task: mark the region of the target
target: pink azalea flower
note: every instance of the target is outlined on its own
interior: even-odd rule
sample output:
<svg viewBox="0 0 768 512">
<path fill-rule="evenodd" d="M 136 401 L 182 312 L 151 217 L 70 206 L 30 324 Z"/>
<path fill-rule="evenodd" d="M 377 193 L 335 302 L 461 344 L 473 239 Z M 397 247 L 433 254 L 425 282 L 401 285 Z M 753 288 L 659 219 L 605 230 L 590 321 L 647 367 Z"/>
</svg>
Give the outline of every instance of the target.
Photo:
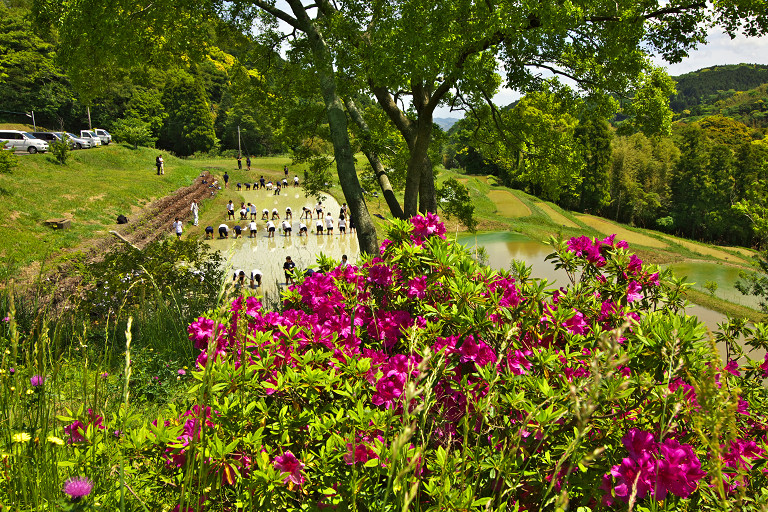
<svg viewBox="0 0 768 512">
<path fill-rule="evenodd" d="M 255 297 L 246 297 L 246 306 L 245 310 L 247 315 L 255 318 L 258 314 L 262 307 L 262 303 Z"/>
<path fill-rule="evenodd" d="M 639 300 L 643 298 L 642 289 L 640 284 L 633 280 L 628 284 L 627 291 L 627 302 L 630 303 Z"/>
<path fill-rule="evenodd" d="M 409 298 L 414 298 L 421 299 L 425 298 L 427 285 L 426 280 L 426 276 L 422 276 L 417 278 L 411 279 L 408 284 L 408 289 L 407 294 Z"/>
<path fill-rule="evenodd" d="M 299 486 L 303 484 L 305 480 L 304 476 L 302 474 L 305 464 L 296 458 L 290 451 L 286 451 L 284 455 L 276 457 L 274 461 L 274 466 L 277 470 L 287 474 L 283 481 L 285 483 L 291 482 Z"/>
<path fill-rule="evenodd" d="M 701 470 L 701 463 L 694 453 L 690 445 L 682 445 L 674 439 L 668 439 L 659 445 L 659 453 L 661 457 L 656 464 L 656 480 L 654 492 L 654 497 L 659 500 L 665 499 L 668 492 L 683 498 L 690 496 L 697 486 L 699 481 L 707 474 Z"/>
<path fill-rule="evenodd" d="M 642 269 L 642 260 L 634 254 L 630 256 L 630 261 L 627 268 L 628 272 L 633 275 L 637 275 Z"/>
<path fill-rule="evenodd" d="M 738 362 L 735 360 L 730 360 L 723 369 L 727 372 L 735 376 L 741 376 L 741 374 L 738 369 L 739 367 Z"/>
<path fill-rule="evenodd" d="M 588 326 L 586 322 L 582 313 L 578 311 L 576 311 L 573 317 L 563 322 L 563 325 L 569 333 L 574 334 L 584 334 L 588 331 Z"/>
</svg>

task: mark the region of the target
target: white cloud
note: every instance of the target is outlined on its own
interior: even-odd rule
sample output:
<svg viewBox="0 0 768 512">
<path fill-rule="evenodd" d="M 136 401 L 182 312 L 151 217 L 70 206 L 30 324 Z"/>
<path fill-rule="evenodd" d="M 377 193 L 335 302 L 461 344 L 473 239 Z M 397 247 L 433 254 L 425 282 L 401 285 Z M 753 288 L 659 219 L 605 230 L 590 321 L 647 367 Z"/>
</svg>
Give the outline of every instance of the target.
<svg viewBox="0 0 768 512">
<path fill-rule="evenodd" d="M 703 45 L 679 63 L 670 65 L 657 58 L 653 60 L 656 65 L 666 67 L 670 75 L 675 76 L 712 66 L 719 65 L 747 63 L 752 64 L 768 64 L 768 38 L 749 38 L 742 36 L 738 36 L 732 40 L 718 29 L 711 29 L 707 38 L 707 44 Z M 520 92 L 504 88 L 493 98 L 496 104 L 502 106 L 508 105 L 521 97 Z M 448 108 L 441 107 L 436 110 L 435 117 L 461 117 L 461 112 L 449 112 Z"/>
<path fill-rule="evenodd" d="M 667 67 L 669 74 L 674 76 L 694 71 L 711 66 L 720 65 L 745 63 L 756 64 L 768 64 L 768 38 L 749 38 L 742 36 L 738 36 L 732 40 L 718 29 L 709 31 L 706 45 L 691 53 L 688 58 L 677 64 L 667 65 L 659 59 L 655 60 L 655 64 Z"/>
</svg>

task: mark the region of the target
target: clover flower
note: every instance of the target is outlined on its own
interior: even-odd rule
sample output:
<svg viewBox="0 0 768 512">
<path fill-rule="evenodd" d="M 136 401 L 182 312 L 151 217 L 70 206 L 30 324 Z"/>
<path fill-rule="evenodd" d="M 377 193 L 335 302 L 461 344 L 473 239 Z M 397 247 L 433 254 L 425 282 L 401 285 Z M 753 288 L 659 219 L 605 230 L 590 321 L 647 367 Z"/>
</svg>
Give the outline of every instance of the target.
<svg viewBox="0 0 768 512">
<path fill-rule="evenodd" d="M 90 494 L 93 488 L 93 482 L 85 477 L 75 477 L 67 480 L 64 485 L 63 492 L 69 496 L 72 501 L 77 501 Z"/>
<path fill-rule="evenodd" d="M 30 378 L 30 383 L 33 387 L 37 387 L 41 386 L 45 383 L 45 379 L 43 376 L 39 375 L 35 375 Z"/>
</svg>

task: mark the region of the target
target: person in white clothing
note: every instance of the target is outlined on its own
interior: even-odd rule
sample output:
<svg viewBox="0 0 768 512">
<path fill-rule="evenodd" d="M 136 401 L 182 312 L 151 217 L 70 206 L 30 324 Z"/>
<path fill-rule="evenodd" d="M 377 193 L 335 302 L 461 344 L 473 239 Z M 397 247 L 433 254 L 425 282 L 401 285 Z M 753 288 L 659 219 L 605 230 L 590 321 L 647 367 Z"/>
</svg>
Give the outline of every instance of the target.
<svg viewBox="0 0 768 512">
<path fill-rule="evenodd" d="M 246 275 L 244 271 L 241 269 L 236 269 L 233 274 L 233 283 L 234 281 L 237 286 L 243 286 L 244 284 L 245 279 Z"/>
<path fill-rule="evenodd" d="M 340 235 L 344 235 L 346 231 L 346 221 L 344 215 L 341 215 L 339 218 L 338 223 Z"/>
<path fill-rule="evenodd" d="M 292 219 L 292 209 L 289 207 L 286 208 L 285 219 L 291 218 L 289 219 Z"/>
<path fill-rule="evenodd" d="M 299 179 L 297 175 L 295 175 L 293 180 L 294 186 L 294 187 L 298 187 L 299 185 Z"/>
<path fill-rule="evenodd" d="M 198 204 L 196 200 L 193 200 L 190 209 L 193 214 L 194 218 L 194 226 L 197 226 L 199 221 L 199 208 Z"/>
<path fill-rule="evenodd" d="M 253 220 L 256 218 L 257 212 L 257 208 L 255 204 L 251 203 L 250 206 L 250 219 Z"/>
<path fill-rule="evenodd" d="M 334 223 L 333 218 L 329 212 L 325 217 L 326 231 L 328 235 L 332 235 L 333 233 Z"/>
<path fill-rule="evenodd" d="M 273 207 L 271 219 L 273 220 L 280 219 L 279 213 L 277 209 Z"/>
<path fill-rule="evenodd" d="M 173 222 L 173 227 L 175 230 L 178 239 L 180 239 L 182 235 L 183 229 L 183 225 L 181 221 L 180 221 L 178 217 L 176 217 L 174 223 Z"/>
<path fill-rule="evenodd" d="M 268 220 L 269 218 L 269 210 L 267 209 L 263 209 L 262 214 L 262 220 Z"/>
<path fill-rule="evenodd" d="M 315 207 L 315 208 L 317 215 L 317 219 L 321 219 L 322 218 L 323 208 L 321 201 L 320 203 L 319 201 Z"/>
<path fill-rule="evenodd" d="M 224 223 L 225 224 L 221 224 L 218 228 L 219 238 L 228 238 L 229 236 L 229 229 L 228 225 Z"/>
<path fill-rule="evenodd" d="M 317 235 L 322 235 L 324 230 L 322 220 L 318 219 L 316 222 L 316 229 Z"/>
<path fill-rule="evenodd" d="M 292 232 L 292 228 L 291 223 L 286 220 L 282 220 L 282 228 L 285 236 L 291 237 Z"/>
<path fill-rule="evenodd" d="M 268 238 L 274 238 L 275 234 L 275 225 L 270 219 L 267 223 L 266 227 L 268 234 Z"/>
<path fill-rule="evenodd" d="M 252 270 L 250 275 L 251 283 L 251 287 L 257 286 L 256 287 L 260 286 L 262 282 L 262 278 L 263 274 L 261 270 L 257 269 L 253 269 L 255 270 Z"/>
<path fill-rule="evenodd" d="M 306 236 L 308 236 L 308 230 L 306 224 L 305 225 L 302 221 L 299 226 L 299 236 L 303 235 L 302 234 L 302 233 Z"/>
<path fill-rule="evenodd" d="M 248 225 L 249 233 L 249 238 L 254 238 L 256 234 L 257 230 L 257 225 L 255 221 L 253 220 L 252 219 Z"/>
</svg>

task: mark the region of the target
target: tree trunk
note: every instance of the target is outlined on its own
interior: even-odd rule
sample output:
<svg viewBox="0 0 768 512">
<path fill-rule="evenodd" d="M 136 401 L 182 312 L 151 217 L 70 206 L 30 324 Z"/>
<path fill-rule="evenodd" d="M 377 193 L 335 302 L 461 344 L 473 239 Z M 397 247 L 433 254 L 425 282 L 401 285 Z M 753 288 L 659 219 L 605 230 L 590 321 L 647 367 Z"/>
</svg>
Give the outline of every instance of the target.
<svg viewBox="0 0 768 512">
<path fill-rule="evenodd" d="M 356 171 L 354 157 L 349 138 L 346 113 L 337 91 L 331 53 L 317 26 L 307 15 L 299 0 L 287 0 L 307 36 L 314 56 L 314 62 L 327 111 L 331 140 L 333 145 L 339 179 L 345 198 L 350 210 L 352 219 L 356 227 L 358 241 L 361 252 L 368 254 L 378 254 L 378 245 L 375 227 L 371 218 Z"/>
<path fill-rule="evenodd" d="M 411 217 L 419 213 L 436 212 L 436 202 L 434 188 L 434 179 L 430 160 L 428 156 L 428 152 L 432 131 L 432 115 L 420 115 L 417 129 L 414 137 L 410 140 L 406 139 L 410 148 L 410 156 L 408 165 L 404 206 L 406 216 Z M 409 181 L 413 188 L 412 196 L 408 196 L 408 190 Z M 420 205 L 416 202 L 420 198 Z M 423 197 L 418 197 L 423 194 Z"/>
<path fill-rule="evenodd" d="M 396 218 L 403 219 L 404 215 L 402 207 L 396 197 L 383 165 L 376 154 L 369 150 L 363 147 L 363 152 L 368 160 L 377 178 L 381 190 L 392 215 Z M 370 137 L 370 129 L 359 110 L 353 101 L 345 98 L 344 103 L 352 119 L 358 126 L 366 137 Z"/>
<path fill-rule="evenodd" d="M 419 210 L 422 215 L 428 212 L 437 213 L 437 205 L 435 189 L 434 177 L 431 160 L 428 156 L 424 160 L 422 165 L 419 195 Z"/>
</svg>

